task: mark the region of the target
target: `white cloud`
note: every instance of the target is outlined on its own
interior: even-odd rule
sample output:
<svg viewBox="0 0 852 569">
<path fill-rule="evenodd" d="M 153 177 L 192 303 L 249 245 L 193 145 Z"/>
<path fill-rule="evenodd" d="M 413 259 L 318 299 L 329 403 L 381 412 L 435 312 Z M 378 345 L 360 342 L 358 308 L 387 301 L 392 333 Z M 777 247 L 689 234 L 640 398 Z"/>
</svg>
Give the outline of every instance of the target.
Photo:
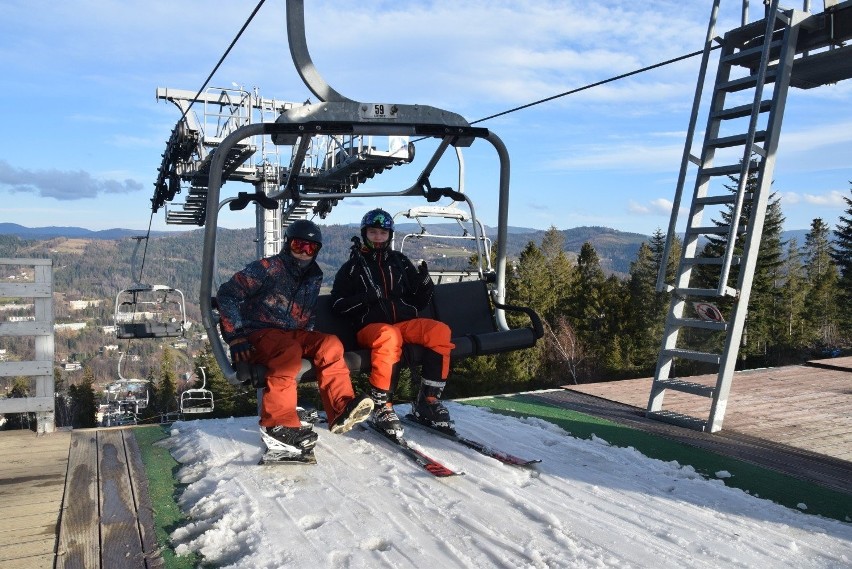
<svg viewBox="0 0 852 569">
<path fill-rule="evenodd" d="M 803 200 L 807 203 L 814 205 L 828 207 L 841 207 L 845 205 L 844 194 L 838 191 L 830 191 L 829 193 L 820 195 L 808 194 L 803 194 Z"/>
</svg>

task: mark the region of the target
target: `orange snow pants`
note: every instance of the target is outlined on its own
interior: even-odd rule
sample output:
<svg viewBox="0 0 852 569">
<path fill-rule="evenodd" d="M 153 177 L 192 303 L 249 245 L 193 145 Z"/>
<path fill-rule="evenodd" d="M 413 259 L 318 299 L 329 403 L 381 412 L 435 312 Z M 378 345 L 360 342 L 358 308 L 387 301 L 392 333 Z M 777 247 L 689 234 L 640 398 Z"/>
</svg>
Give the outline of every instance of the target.
<svg viewBox="0 0 852 569">
<path fill-rule="evenodd" d="M 371 350 L 371 368 L 370 382 L 373 387 L 387 391 L 391 386 L 394 365 L 401 360 L 403 344 L 418 344 L 440 355 L 442 360 L 440 378 L 426 378 L 434 381 L 445 380 L 449 374 L 450 364 L 450 353 L 455 346 L 451 341 L 451 329 L 442 322 L 427 318 L 417 318 L 394 324 L 374 323 L 364 326 L 357 334 L 357 340 L 360 345 Z"/>
<path fill-rule="evenodd" d="M 259 424 L 265 427 L 280 425 L 290 427 L 301 426 L 297 411 L 297 385 L 296 376 L 301 369 L 301 358 L 305 356 L 312 359 L 317 372 L 317 383 L 329 426 L 342 413 L 346 405 L 354 396 L 349 370 L 343 359 L 343 346 L 336 336 L 315 331 L 266 329 L 250 334 L 249 340 L 255 349 L 252 362 L 267 366 L 266 384 L 263 393 Z"/>
</svg>

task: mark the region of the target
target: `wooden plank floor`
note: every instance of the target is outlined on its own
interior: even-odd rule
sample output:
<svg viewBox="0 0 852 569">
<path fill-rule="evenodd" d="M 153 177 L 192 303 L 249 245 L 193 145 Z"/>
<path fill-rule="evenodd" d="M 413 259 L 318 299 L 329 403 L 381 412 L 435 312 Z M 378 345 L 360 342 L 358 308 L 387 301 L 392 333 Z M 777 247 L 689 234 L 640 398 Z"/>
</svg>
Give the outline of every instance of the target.
<svg viewBox="0 0 852 569">
<path fill-rule="evenodd" d="M 732 431 L 852 462 L 852 357 L 818 361 L 804 365 L 735 372 L 723 424 L 723 431 Z M 647 407 L 652 378 L 639 379 L 569 386 L 564 388 L 643 409 Z M 668 390 L 665 395 L 664 409 L 706 419 L 710 410 L 710 399 Z M 689 377 L 691 382 L 715 385 L 716 375 Z M 822 361 L 834 368 L 822 367 Z"/>
<path fill-rule="evenodd" d="M 154 535 L 153 513 L 138 445 L 130 429 L 84 429 L 71 432 L 60 432 L 39 437 L 29 431 L 8 431 L 0 433 L 0 567 L 36 569 L 45 568 L 159 568 L 164 566 Z"/>
<path fill-rule="evenodd" d="M 149 569 L 162 567 L 164 563 L 156 546 L 153 522 L 153 512 L 140 453 L 131 429 L 124 428 L 75 430 L 71 439 L 65 493 L 66 497 L 58 541 L 56 567 L 65 569 L 108 568 L 112 567 Z"/>
<path fill-rule="evenodd" d="M 46 569 L 54 567 L 54 560 L 65 482 L 71 433 L 61 432 L 40 436 L 28 431 L 5 431 L 0 434 L 0 567 L 7 569 Z"/>
</svg>

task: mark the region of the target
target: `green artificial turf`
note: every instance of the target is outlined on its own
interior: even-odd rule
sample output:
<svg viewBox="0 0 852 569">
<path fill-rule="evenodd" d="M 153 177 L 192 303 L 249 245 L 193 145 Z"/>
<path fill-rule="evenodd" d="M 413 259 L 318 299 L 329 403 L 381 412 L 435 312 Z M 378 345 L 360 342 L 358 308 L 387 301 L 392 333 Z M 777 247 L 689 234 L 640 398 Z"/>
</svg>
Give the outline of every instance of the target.
<svg viewBox="0 0 852 569">
<path fill-rule="evenodd" d="M 852 521 L 852 496 L 733 458 L 603 419 L 545 403 L 531 396 L 516 395 L 464 400 L 465 404 L 488 408 L 501 413 L 518 417 L 536 417 L 557 425 L 578 438 L 589 439 L 594 435 L 615 446 L 632 447 L 648 457 L 666 461 L 676 461 L 682 465 L 688 465 L 704 476 L 716 479 L 715 472 L 726 471 L 732 475 L 722 480 L 727 486 L 739 488 L 753 495 L 793 508 L 802 503 L 808 506 L 804 513 L 815 514 L 847 522 Z"/>
<path fill-rule="evenodd" d="M 133 430 L 141 453 L 147 476 L 149 493 L 153 508 L 156 539 L 167 569 L 191 569 L 198 566 L 198 557 L 194 554 L 180 556 L 176 555 L 169 540 L 169 535 L 186 521 L 176 502 L 181 486 L 176 480 L 176 472 L 179 465 L 164 447 L 153 444 L 169 436 L 167 427 L 158 425 L 137 428 Z"/>
</svg>

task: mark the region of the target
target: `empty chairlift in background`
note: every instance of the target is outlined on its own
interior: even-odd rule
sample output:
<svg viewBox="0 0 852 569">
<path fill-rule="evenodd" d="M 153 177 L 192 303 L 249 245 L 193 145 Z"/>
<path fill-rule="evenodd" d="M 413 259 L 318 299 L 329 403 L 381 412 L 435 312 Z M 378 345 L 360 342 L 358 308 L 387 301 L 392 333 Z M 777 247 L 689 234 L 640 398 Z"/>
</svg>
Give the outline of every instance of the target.
<svg viewBox="0 0 852 569">
<path fill-rule="evenodd" d="M 107 426 L 117 426 L 137 423 L 139 412 L 148 407 L 150 396 L 150 382 L 142 379 L 129 379 L 124 377 L 121 370 L 125 355 L 124 351 L 119 355 L 118 368 L 118 380 L 107 386 L 105 391 L 107 400 L 107 410 L 103 423 Z"/>
<path fill-rule="evenodd" d="M 405 232 L 399 240 L 394 234 L 393 248 L 403 252 L 413 260 L 425 259 L 429 265 L 430 272 L 436 284 L 473 280 L 484 280 L 492 283 L 495 277 L 491 262 L 491 240 L 486 236 L 484 226 L 473 214 L 461 209 L 454 203 L 448 206 L 426 206 L 414 207 L 396 214 L 395 218 L 404 217 L 415 221 L 419 227 L 419 232 Z M 421 248 L 412 251 L 412 246 Z M 468 203 L 472 211 L 472 204 Z"/>
<path fill-rule="evenodd" d="M 182 414 L 194 414 L 209 413 L 214 410 L 214 397 L 212 391 L 206 388 L 206 375 L 204 367 L 199 367 L 202 383 L 201 388 L 192 388 L 184 390 L 180 398 L 180 410 Z"/>
<path fill-rule="evenodd" d="M 180 337 L 184 335 L 186 323 L 186 316 L 184 295 L 180 290 L 164 285 L 152 285 L 136 283 L 118 293 L 116 297 L 114 317 L 117 339 L 134 339 Z"/>
</svg>

